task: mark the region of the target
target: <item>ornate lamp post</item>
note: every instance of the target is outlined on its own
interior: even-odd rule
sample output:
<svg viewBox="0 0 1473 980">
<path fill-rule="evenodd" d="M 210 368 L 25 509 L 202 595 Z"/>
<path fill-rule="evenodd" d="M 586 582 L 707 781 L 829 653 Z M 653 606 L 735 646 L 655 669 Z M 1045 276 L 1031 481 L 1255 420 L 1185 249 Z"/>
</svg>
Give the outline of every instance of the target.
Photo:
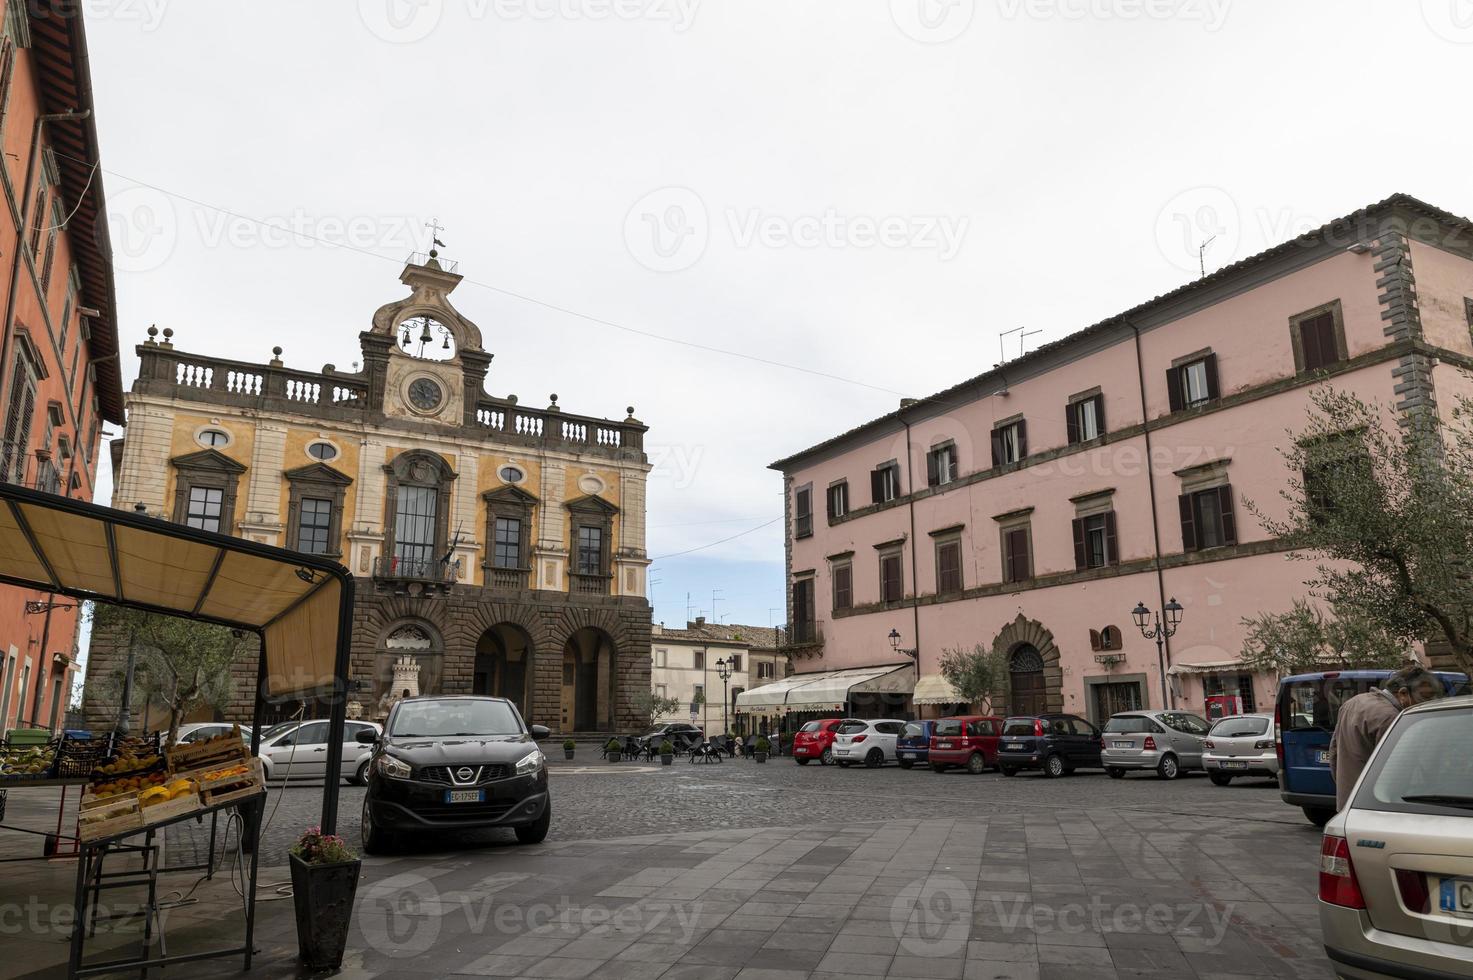
<svg viewBox="0 0 1473 980">
<path fill-rule="evenodd" d="M 911 658 L 916 661 L 917 666 L 919 661 L 919 653 L 918 649 L 908 649 L 900 647 L 901 635 L 896 629 L 892 628 L 888 636 L 893 651 Z"/>
<path fill-rule="evenodd" d="M 727 733 L 731 727 L 728 716 L 729 704 L 727 689 L 728 682 L 733 673 L 733 663 L 725 658 L 719 658 L 716 663 L 717 673 L 723 683 L 723 707 L 722 711 L 723 735 Z"/>
<path fill-rule="evenodd" d="M 1163 710 L 1168 706 L 1168 693 L 1164 655 L 1164 641 L 1176 633 L 1182 618 L 1183 608 L 1173 597 L 1168 601 L 1163 610 L 1154 613 L 1146 607 L 1144 603 L 1139 603 L 1131 613 L 1143 637 L 1149 640 L 1155 640 L 1157 647 Z"/>
</svg>

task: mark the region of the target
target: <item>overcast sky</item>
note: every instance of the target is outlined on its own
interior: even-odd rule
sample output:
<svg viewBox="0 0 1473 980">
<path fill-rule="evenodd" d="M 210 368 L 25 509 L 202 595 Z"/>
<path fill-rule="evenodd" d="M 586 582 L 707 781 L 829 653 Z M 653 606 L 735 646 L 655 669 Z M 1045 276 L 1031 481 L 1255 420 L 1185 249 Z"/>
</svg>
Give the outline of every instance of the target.
<svg viewBox="0 0 1473 980">
<path fill-rule="evenodd" d="M 1208 271 L 1400 190 L 1464 215 L 1473 212 L 1466 99 L 1473 48 L 1473 0 L 345 0 L 326 2 L 102 0 L 85 3 L 125 348 L 141 340 L 150 322 L 173 328 L 181 349 L 261 362 L 280 344 L 291 367 L 351 366 L 375 308 L 403 294 L 396 275 L 434 216 L 466 280 L 453 297 L 496 355 L 487 388 L 540 407 L 554 391 L 567 411 L 619 419 L 629 404 L 651 428 L 650 548 L 657 620 L 674 625 L 713 606 L 724 621 L 765 625 L 783 620 L 781 485 L 769 462 L 994 365 L 1001 333 L 1027 327 L 1031 349 L 1194 278 L 1199 240 L 1218 235 L 1206 254 Z"/>
</svg>

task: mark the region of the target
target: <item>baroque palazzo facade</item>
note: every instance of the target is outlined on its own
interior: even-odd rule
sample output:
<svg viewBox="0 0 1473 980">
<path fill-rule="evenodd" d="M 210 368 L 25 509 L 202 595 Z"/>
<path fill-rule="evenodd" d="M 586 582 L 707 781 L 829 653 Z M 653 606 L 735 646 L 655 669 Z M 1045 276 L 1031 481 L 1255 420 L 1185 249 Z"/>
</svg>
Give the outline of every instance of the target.
<svg viewBox="0 0 1473 980">
<path fill-rule="evenodd" d="M 432 255 L 408 264 L 400 277 L 410 295 L 381 307 L 361 337 L 362 371 L 287 369 L 277 347 L 269 364 L 251 364 L 182 352 L 167 329 L 137 347 L 140 375 L 126 398 L 127 439 L 113 442 L 114 506 L 340 560 L 356 577 L 351 713 L 376 719 L 404 692 L 395 677 L 415 676 L 418 693 L 484 693 L 512 698 L 528 721 L 565 732 L 627 729 L 641 723 L 638 696 L 650 688 L 651 609 L 646 598 L 645 500 L 649 464 L 642 445 L 646 428 L 632 413 L 617 421 L 566 414 L 556 402 L 537 410 L 484 392 L 492 355 L 483 349 L 480 330 L 450 304 L 449 295 L 462 278 Z M 90 676 L 119 674 L 125 657 L 114 637 L 94 638 Z M 253 678 L 242 668 L 227 718 L 250 715 Z M 117 710 L 89 693 L 87 710 L 99 724 Z"/>
</svg>

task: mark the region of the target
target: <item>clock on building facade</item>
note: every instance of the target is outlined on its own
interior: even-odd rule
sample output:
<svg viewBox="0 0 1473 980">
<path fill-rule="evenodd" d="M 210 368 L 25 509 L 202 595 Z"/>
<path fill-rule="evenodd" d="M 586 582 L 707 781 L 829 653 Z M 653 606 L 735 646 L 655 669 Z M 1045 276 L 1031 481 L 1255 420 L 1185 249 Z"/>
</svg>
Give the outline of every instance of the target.
<svg viewBox="0 0 1473 980">
<path fill-rule="evenodd" d="M 410 404 L 416 409 L 423 412 L 431 412 L 439 408 L 444 400 L 444 390 L 438 381 L 427 377 L 420 377 L 413 380 L 408 386 L 407 393 Z"/>
</svg>

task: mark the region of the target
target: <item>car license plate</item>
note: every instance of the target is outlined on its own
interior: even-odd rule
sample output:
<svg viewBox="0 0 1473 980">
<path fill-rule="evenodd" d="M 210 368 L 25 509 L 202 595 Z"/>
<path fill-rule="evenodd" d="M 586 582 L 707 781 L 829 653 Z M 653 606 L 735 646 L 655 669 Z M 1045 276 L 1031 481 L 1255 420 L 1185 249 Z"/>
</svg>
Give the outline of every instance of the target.
<svg viewBox="0 0 1473 980">
<path fill-rule="evenodd" d="M 1219 761 L 1219 769 L 1247 769 L 1247 762 L 1229 761 Z"/>
<path fill-rule="evenodd" d="M 941 742 L 937 744 L 939 749 L 949 749 L 953 747 L 952 743 L 948 742 Z"/>
<path fill-rule="evenodd" d="M 1010 751 L 1021 751 L 1025 748 L 1022 743 L 1009 743 L 1004 747 Z"/>
<path fill-rule="evenodd" d="M 1439 906 L 1441 910 L 1463 916 L 1473 916 L 1473 878 L 1467 877 L 1441 878 L 1439 893 Z"/>
<path fill-rule="evenodd" d="M 910 759 L 915 758 L 915 752 L 901 752 L 899 754 L 901 758 Z"/>
<path fill-rule="evenodd" d="M 1326 765 L 1330 764 L 1329 750 L 1318 750 L 1315 754 L 1315 760 L 1316 764 Z"/>
<path fill-rule="evenodd" d="M 446 804 L 463 803 L 478 803 L 484 801 L 484 790 L 445 790 L 445 800 Z"/>
<path fill-rule="evenodd" d="M 1112 747 L 1118 749 L 1130 749 L 1135 748 L 1135 743 L 1131 741 L 1112 741 Z"/>
</svg>

